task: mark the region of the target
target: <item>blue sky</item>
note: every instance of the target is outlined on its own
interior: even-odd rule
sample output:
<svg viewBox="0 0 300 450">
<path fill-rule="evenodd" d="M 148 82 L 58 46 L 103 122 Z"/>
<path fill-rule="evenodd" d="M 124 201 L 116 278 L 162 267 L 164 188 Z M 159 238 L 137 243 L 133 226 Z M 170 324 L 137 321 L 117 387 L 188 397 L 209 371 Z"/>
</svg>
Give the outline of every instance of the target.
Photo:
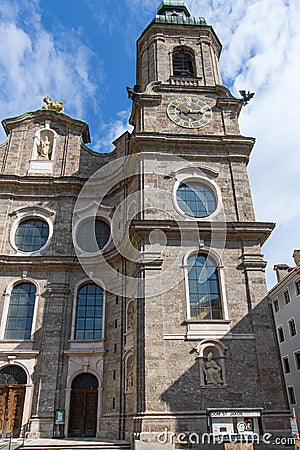
<svg viewBox="0 0 300 450">
<path fill-rule="evenodd" d="M 15 116 L 42 107 L 42 98 L 48 94 L 56 100 L 63 100 L 66 114 L 88 121 L 92 139 L 90 147 L 98 151 L 108 151 L 112 148 L 111 141 L 127 129 L 131 103 L 127 98 L 126 85 L 135 85 L 135 51 L 136 39 L 154 16 L 160 1 L 144 0 L 0 0 L 0 82 L 0 118 Z M 273 264 L 284 262 L 293 265 L 291 256 L 294 249 L 299 247 L 300 204 L 298 190 L 300 161 L 298 140 L 300 92 L 298 85 L 300 69 L 300 1 L 295 0 L 185 0 L 193 16 L 204 16 L 209 24 L 213 26 L 223 44 L 221 63 L 224 84 L 231 88 L 234 95 L 238 96 L 239 88 L 255 91 L 255 98 L 242 112 L 240 119 L 242 134 L 258 138 L 249 166 L 249 172 L 256 212 L 258 220 L 276 222 L 278 226 L 263 249 L 265 257 L 269 262 L 268 275 L 269 287 L 276 281 L 272 271 Z M 0 130 L 0 141 L 5 140 L 5 133 Z"/>
</svg>

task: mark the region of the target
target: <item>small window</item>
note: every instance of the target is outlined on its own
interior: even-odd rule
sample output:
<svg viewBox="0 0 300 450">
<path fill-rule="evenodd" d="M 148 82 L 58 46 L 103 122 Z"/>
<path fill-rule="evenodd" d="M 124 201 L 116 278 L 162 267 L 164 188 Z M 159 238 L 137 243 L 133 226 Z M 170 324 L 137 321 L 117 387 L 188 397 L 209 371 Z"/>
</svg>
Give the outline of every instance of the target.
<svg viewBox="0 0 300 450">
<path fill-rule="evenodd" d="M 48 239 L 49 235 L 49 226 L 47 222 L 43 220 L 39 219 L 35 219 L 31 218 L 22 221 L 19 225 L 16 231 L 15 238 L 15 244 L 19 251 L 28 252 L 36 251 L 43 247 L 46 243 Z"/>
<path fill-rule="evenodd" d="M 295 353 L 295 361 L 297 370 L 300 370 L 300 350 L 296 352 Z"/>
<path fill-rule="evenodd" d="M 26 282 L 17 284 L 13 289 L 11 294 L 4 338 L 10 340 L 27 340 L 31 339 L 32 324 L 35 304 L 36 288 L 34 284 Z"/>
<path fill-rule="evenodd" d="M 289 360 L 288 356 L 287 356 L 283 358 L 283 363 L 284 371 L 286 374 L 290 373 L 290 367 Z"/>
<path fill-rule="evenodd" d="M 289 291 L 287 290 L 283 292 L 284 300 L 284 301 L 286 305 L 290 303 L 290 298 Z"/>
<path fill-rule="evenodd" d="M 285 340 L 284 335 L 283 327 L 281 326 L 279 327 L 278 328 L 278 335 L 279 341 L 280 343 L 284 341 Z"/>
<path fill-rule="evenodd" d="M 300 280 L 299 280 L 295 282 L 296 295 L 298 295 L 296 296 L 300 295 Z"/>
<path fill-rule="evenodd" d="M 290 319 L 288 323 L 289 323 L 289 328 L 291 337 L 295 336 L 297 333 L 296 328 L 296 324 L 294 319 Z"/>
<path fill-rule="evenodd" d="M 194 64 L 194 58 L 192 54 L 190 52 L 186 51 L 179 49 L 181 50 L 174 51 L 173 56 L 173 73 L 174 77 L 194 77 L 195 75 Z"/>
<path fill-rule="evenodd" d="M 287 389 L 288 391 L 288 395 L 290 404 L 296 404 L 296 400 L 295 395 L 294 388 L 293 386 L 289 386 Z"/>
<path fill-rule="evenodd" d="M 279 311 L 279 303 L 278 299 L 275 299 L 273 302 L 273 309 L 275 313 Z"/>
<path fill-rule="evenodd" d="M 197 218 L 203 218 L 209 216 L 216 210 L 217 204 L 215 195 L 212 189 L 207 185 L 203 183 L 195 181 L 191 182 L 183 183 L 180 185 L 176 193 L 179 208 L 185 213 L 190 216 Z"/>
</svg>

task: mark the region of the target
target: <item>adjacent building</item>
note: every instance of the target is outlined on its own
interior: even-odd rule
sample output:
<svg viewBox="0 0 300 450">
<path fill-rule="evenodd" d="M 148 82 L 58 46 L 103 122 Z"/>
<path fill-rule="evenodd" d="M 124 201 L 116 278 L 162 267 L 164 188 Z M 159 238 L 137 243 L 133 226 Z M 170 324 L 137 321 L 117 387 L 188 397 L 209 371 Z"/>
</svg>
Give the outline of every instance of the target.
<svg viewBox="0 0 300 450">
<path fill-rule="evenodd" d="M 278 264 L 273 268 L 276 270 L 278 283 L 269 291 L 268 296 L 272 306 L 275 324 L 277 332 L 277 336 L 288 398 L 291 410 L 294 410 L 299 424 L 300 422 L 300 315 L 299 311 L 300 291 L 300 250 L 295 250 L 293 255 L 295 263 L 295 267 L 290 267 L 285 264 Z"/>
<path fill-rule="evenodd" d="M 274 228 L 274 223 L 256 222 L 247 171 L 254 138 L 241 135 L 238 121 L 243 101 L 234 97 L 222 83 L 219 65 L 221 44 L 212 27 L 202 18 L 192 18 L 184 2 L 163 0 L 156 15 L 137 41 L 137 74 L 135 87 L 127 89 L 132 101 L 132 133 L 126 132 L 114 142 L 115 150 L 109 154 L 99 154 L 89 149 L 89 129 L 86 123 L 68 116 L 60 103 L 46 97 L 44 108 L 2 121 L 8 139 L 0 146 L 0 170 L 1 286 L 0 385 L 1 393 L 0 422 L 3 429 L 38 437 L 64 436 L 127 439 L 137 448 L 151 449 L 167 436 L 170 448 L 174 448 L 177 433 L 211 433 L 215 435 L 245 433 L 283 435 L 289 428 L 289 406 L 286 398 L 274 328 L 266 295 L 265 268 L 261 247 Z"/>
</svg>

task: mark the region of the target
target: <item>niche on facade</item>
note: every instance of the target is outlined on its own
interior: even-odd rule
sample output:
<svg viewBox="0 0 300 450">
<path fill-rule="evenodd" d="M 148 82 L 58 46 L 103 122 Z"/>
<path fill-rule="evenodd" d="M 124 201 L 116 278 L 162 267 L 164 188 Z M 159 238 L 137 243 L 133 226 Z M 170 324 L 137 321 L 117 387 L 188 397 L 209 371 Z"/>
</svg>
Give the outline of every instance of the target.
<svg viewBox="0 0 300 450">
<path fill-rule="evenodd" d="M 134 362 L 133 355 L 132 353 L 128 353 L 125 357 L 125 383 L 125 391 L 128 395 L 129 394 L 133 393 L 134 385 Z"/>
<path fill-rule="evenodd" d="M 200 342 L 196 348 L 200 378 L 200 386 L 207 388 L 218 388 L 226 386 L 225 359 L 225 353 L 227 348 L 222 342 L 214 340 L 205 340 Z"/>
<path fill-rule="evenodd" d="M 126 318 L 125 337 L 126 341 L 125 348 L 126 351 L 133 349 L 134 343 L 134 336 L 136 317 L 135 302 L 132 298 L 127 304 L 126 311 Z"/>
<path fill-rule="evenodd" d="M 37 131 L 34 137 L 34 141 L 33 145 L 32 156 L 30 161 L 30 165 L 29 172 L 42 173 L 53 173 L 53 163 L 55 154 L 56 138 L 56 132 L 50 128 L 50 121 L 45 121 L 45 127 Z"/>
<path fill-rule="evenodd" d="M 126 331 L 127 333 L 131 333 L 134 331 L 135 327 L 135 305 L 133 300 L 132 300 L 128 302 L 126 313 Z"/>
</svg>

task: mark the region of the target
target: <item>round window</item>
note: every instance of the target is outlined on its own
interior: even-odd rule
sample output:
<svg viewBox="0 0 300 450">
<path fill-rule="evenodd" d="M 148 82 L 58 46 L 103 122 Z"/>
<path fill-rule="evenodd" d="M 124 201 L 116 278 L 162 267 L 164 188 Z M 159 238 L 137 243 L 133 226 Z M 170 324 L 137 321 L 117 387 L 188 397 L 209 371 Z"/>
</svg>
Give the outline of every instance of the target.
<svg viewBox="0 0 300 450">
<path fill-rule="evenodd" d="M 90 218 L 83 221 L 79 224 L 76 235 L 77 243 L 80 248 L 84 251 L 89 253 L 93 253 L 98 251 L 104 248 L 108 241 L 110 237 L 110 227 L 107 223 L 102 220 Z"/>
<path fill-rule="evenodd" d="M 47 222 L 43 220 L 39 219 L 28 219 L 22 221 L 19 225 L 16 231 L 15 238 L 15 244 L 19 251 L 30 252 L 38 250 L 43 247 L 46 243 L 48 239 L 49 235 L 49 226 Z"/>
<path fill-rule="evenodd" d="M 176 196 L 179 207 L 184 213 L 190 216 L 197 218 L 201 218 L 206 217 L 210 215 L 215 211 L 217 206 L 216 197 L 213 191 L 207 184 L 195 181 L 189 181 L 191 182 L 181 183 L 176 193 Z"/>
</svg>

